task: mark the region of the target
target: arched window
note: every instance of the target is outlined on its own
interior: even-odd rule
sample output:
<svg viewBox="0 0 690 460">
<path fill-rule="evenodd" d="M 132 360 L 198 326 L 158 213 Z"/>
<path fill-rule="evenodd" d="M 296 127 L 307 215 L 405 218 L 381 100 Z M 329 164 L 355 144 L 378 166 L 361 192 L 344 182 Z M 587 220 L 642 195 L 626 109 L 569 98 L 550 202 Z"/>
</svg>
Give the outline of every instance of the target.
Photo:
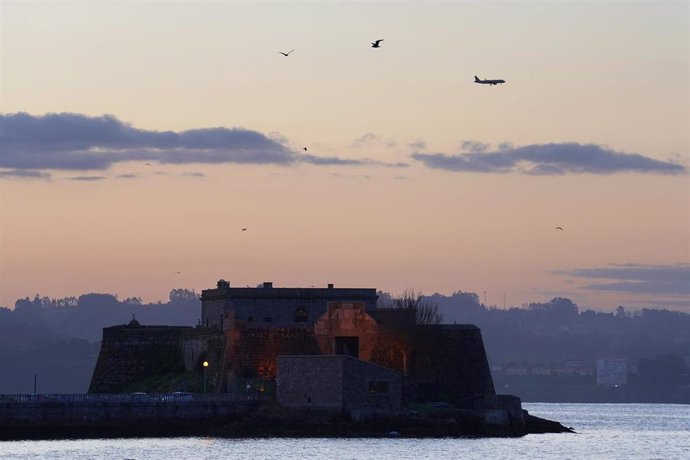
<svg viewBox="0 0 690 460">
<path fill-rule="evenodd" d="M 306 309 L 301 307 L 300 307 L 295 310 L 294 317 L 294 321 L 297 322 L 307 322 L 308 320 L 308 313 Z"/>
</svg>

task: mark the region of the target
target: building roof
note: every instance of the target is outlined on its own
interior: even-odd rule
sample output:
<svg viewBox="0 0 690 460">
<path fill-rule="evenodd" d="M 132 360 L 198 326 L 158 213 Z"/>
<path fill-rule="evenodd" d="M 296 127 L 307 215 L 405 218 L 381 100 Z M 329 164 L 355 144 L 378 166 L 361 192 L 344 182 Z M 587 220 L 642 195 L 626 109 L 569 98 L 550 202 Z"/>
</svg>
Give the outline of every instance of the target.
<svg viewBox="0 0 690 460">
<path fill-rule="evenodd" d="M 345 298 L 348 300 L 375 300 L 377 296 L 375 288 L 336 288 L 331 286 L 324 288 L 274 288 L 271 283 L 264 283 L 258 287 L 230 287 L 228 283 L 223 280 L 219 280 L 217 288 L 204 290 L 202 292 L 202 301 L 208 300 L 232 298 L 239 299 L 277 299 L 284 298 L 319 299 L 326 299 L 341 300 Z"/>
</svg>

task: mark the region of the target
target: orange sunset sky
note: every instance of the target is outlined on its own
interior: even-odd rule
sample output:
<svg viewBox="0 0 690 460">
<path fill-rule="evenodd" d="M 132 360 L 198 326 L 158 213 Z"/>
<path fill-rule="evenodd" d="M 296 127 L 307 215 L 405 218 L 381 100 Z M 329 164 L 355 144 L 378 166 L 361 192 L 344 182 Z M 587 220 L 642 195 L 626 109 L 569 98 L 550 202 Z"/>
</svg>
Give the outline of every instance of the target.
<svg viewBox="0 0 690 460">
<path fill-rule="evenodd" d="M 508 306 L 565 295 L 583 307 L 607 310 L 623 305 L 633 309 L 651 306 L 690 311 L 689 17 L 688 2 L 135 2 L 1 2 L 0 9 L 0 306 L 13 307 L 15 299 L 37 294 L 58 297 L 101 291 L 164 301 L 171 288 L 209 289 L 221 277 L 240 287 L 270 280 L 277 286 L 373 287 L 396 294 L 409 287 L 426 293 L 476 292 L 491 305 Z M 475 85 L 474 76 L 507 80 L 499 86 Z M 384 38 L 378 50 L 369 43 Z M 287 58 L 277 52 L 295 49 Z"/>
</svg>

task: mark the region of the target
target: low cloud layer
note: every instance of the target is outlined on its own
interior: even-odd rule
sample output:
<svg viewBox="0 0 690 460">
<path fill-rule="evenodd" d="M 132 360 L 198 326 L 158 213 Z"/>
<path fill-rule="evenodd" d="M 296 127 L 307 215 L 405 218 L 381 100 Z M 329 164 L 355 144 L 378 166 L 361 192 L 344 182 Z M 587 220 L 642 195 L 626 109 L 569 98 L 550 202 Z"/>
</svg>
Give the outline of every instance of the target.
<svg viewBox="0 0 690 460">
<path fill-rule="evenodd" d="M 336 157 L 333 156 L 329 157 L 323 157 L 305 154 L 306 155 L 299 155 L 299 161 L 305 163 L 324 166 L 373 166 L 396 167 L 408 167 L 409 163 L 399 162 L 392 163 L 388 162 L 383 162 L 366 158 L 362 159 L 356 159 Z"/>
<path fill-rule="evenodd" d="M 507 173 L 511 172 L 534 175 L 558 175 L 578 173 L 599 174 L 609 174 L 631 172 L 665 174 L 680 174 L 688 172 L 686 167 L 680 164 L 658 160 L 638 154 L 619 152 L 595 144 L 562 143 L 538 144 L 516 147 L 508 143 L 504 143 L 494 150 L 490 150 L 491 145 L 473 141 L 463 141 L 460 147 L 466 152 L 454 155 L 438 153 L 425 153 L 415 152 L 410 156 L 431 168 L 458 172 Z"/>
<path fill-rule="evenodd" d="M 0 167 L 15 171 L 30 170 L 104 170 L 119 162 L 156 162 L 166 164 L 189 164 L 194 163 L 217 164 L 225 163 L 246 164 L 292 165 L 300 163 L 319 165 L 378 165 L 399 167 L 408 165 L 404 163 L 384 163 L 366 159 L 351 159 L 336 157 L 320 157 L 312 155 L 303 155 L 288 148 L 285 141 L 275 134 L 267 136 L 258 132 L 240 128 L 222 128 L 195 129 L 177 132 L 171 131 L 154 131 L 138 129 L 111 116 L 91 117 L 79 114 L 64 113 L 35 116 L 25 113 L 17 113 L 0 116 Z"/>
<path fill-rule="evenodd" d="M 640 294 L 680 296 L 690 295 L 690 264 L 660 265 L 616 265 L 600 268 L 576 269 L 557 273 L 581 279 L 597 280 L 598 282 L 582 286 L 583 289 L 601 291 L 610 291 Z"/>
<path fill-rule="evenodd" d="M 76 176 L 75 177 L 71 177 L 68 179 L 74 181 L 89 182 L 94 182 L 104 180 L 108 178 L 104 176 Z"/>
<path fill-rule="evenodd" d="M 9 179 L 13 178 L 20 179 L 50 179 L 52 175 L 40 171 L 24 170 L 0 170 L 0 179 Z"/>
</svg>

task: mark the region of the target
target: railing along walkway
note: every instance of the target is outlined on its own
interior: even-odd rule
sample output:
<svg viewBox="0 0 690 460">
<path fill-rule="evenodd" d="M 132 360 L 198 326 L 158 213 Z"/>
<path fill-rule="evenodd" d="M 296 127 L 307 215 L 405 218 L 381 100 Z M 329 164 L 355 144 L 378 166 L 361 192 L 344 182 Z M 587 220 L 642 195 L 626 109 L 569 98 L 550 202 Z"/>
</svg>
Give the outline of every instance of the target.
<svg viewBox="0 0 690 460">
<path fill-rule="evenodd" d="M 59 403 L 119 403 L 144 404 L 158 403 L 229 402 L 241 402 L 256 401 L 266 399 L 254 394 L 204 393 L 196 393 L 178 392 L 176 393 L 164 393 L 160 394 L 148 393 L 113 394 L 0 394 L 0 405 L 4 404 Z"/>
</svg>

